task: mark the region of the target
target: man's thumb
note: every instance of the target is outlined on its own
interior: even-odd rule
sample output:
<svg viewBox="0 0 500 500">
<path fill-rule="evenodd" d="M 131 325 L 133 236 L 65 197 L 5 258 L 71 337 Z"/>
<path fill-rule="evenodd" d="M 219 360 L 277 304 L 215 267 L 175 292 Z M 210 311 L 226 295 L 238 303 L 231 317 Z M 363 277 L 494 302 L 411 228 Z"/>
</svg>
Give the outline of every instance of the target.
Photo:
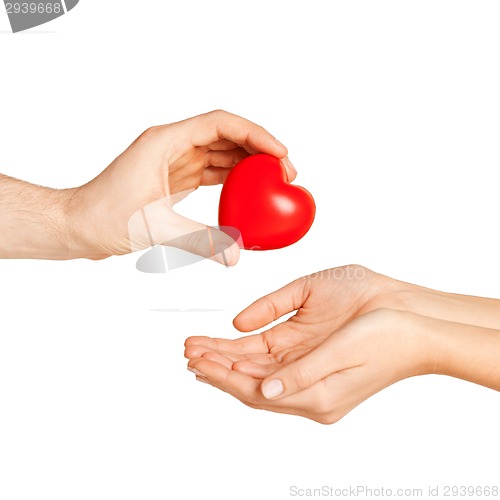
<svg viewBox="0 0 500 500">
<path fill-rule="evenodd" d="M 237 240 L 239 236 L 228 231 L 231 236 L 217 228 L 204 225 L 176 214 L 170 225 L 171 234 L 176 236 L 161 244 L 182 249 L 189 252 L 215 261 L 226 266 L 233 266 L 238 262 L 239 256 L 239 245 Z"/>
</svg>

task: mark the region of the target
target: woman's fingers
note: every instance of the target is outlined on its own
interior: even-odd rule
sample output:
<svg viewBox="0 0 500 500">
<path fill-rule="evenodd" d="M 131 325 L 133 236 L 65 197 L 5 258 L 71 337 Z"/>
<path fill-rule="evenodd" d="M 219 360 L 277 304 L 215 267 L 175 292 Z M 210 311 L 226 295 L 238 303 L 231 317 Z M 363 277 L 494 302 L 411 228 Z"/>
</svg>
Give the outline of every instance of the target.
<svg viewBox="0 0 500 500">
<path fill-rule="evenodd" d="M 233 340 L 221 338 L 214 338 L 203 336 L 197 336 L 189 337 L 185 342 L 185 347 L 202 346 L 210 350 L 218 352 L 225 352 L 237 354 L 250 353 L 267 353 L 268 349 L 262 336 L 263 335 L 256 334 Z"/>
<path fill-rule="evenodd" d="M 259 299 L 245 309 L 236 316 L 233 322 L 234 326 L 239 330 L 245 332 L 253 331 L 266 325 L 278 319 L 288 313 L 298 309 L 303 305 L 307 298 L 308 289 L 307 285 L 308 281 L 304 278 L 300 278 L 278 290 L 267 295 Z"/>
<path fill-rule="evenodd" d="M 331 375 L 302 391 L 278 400 L 268 400 L 261 395 L 259 380 L 249 375 L 233 370 L 213 361 L 201 358 L 190 362 L 189 367 L 196 375 L 198 380 L 208 383 L 221 390 L 230 394 L 252 408 L 257 408 L 275 412 L 298 415 L 312 419 L 321 423 L 328 424 L 335 422 L 357 405 L 376 391 L 362 374 L 360 368 Z"/>
<path fill-rule="evenodd" d="M 255 403 L 263 399 L 259 389 L 260 385 L 260 381 L 242 373 L 230 369 L 223 365 L 208 359 L 202 358 L 197 358 L 189 361 L 188 367 L 198 375 L 206 377 L 212 385 L 215 385 L 225 391 L 228 392 L 242 401 L 255 402 Z"/>
<path fill-rule="evenodd" d="M 222 366 L 210 365 L 206 363 L 193 363 L 193 367 L 198 379 L 232 395 L 250 407 L 280 413 L 297 415 L 311 419 L 324 424 L 331 424 L 337 421 L 362 402 L 389 384 L 380 384 L 380 380 L 363 367 L 359 367 L 332 374 L 304 390 L 283 398 L 275 400 L 269 400 L 263 397 L 258 387 L 259 381 L 247 374 L 239 373 Z"/>
<path fill-rule="evenodd" d="M 200 356 L 204 359 L 207 359 L 213 361 L 222 365 L 229 369 L 231 369 L 236 359 L 235 357 L 227 354 L 223 354 L 214 352 L 207 352 Z"/>
<path fill-rule="evenodd" d="M 357 318 L 334 332 L 321 343 L 307 354 L 288 364 L 278 371 L 265 379 L 262 383 L 261 390 L 266 399 L 280 399 L 304 390 L 322 380 L 331 374 L 363 366 L 368 363 L 372 366 L 382 365 L 376 379 L 387 377 L 392 371 L 386 360 L 388 350 L 393 348 L 392 343 L 387 344 L 384 336 L 380 337 L 380 334 L 386 334 L 389 328 L 393 328 L 396 320 L 401 312 L 380 309 L 368 313 Z M 368 343 L 366 333 L 370 334 Z M 397 358 L 394 363 L 401 362 Z"/>
<path fill-rule="evenodd" d="M 250 376 L 257 379 L 263 379 L 269 376 L 277 371 L 282 366 L 276 362 L 260 363 L 255 361 L 243 360 L 233 362 L 232 369 L 239 372 Z"/>
<path fill-rule="evenodd" d="M 300 345 L 280 358 L 274 355 L 263 363 L 258 359 L 245 358 L 223 365 L 217 362 L 218 358 L 191 360 L 189 364 L 197 369 L 199 375 L 206 378 L 209 383 L 231 394 L 249 406 L 284 413 L 291 413 L 304 416 L 325 424 L 334 423 L 363 401 L 382 389 L 401 379 L 401 375 L 392 364 L 401 363 L 397 350 L 393 352 L 394 338 L 385 336 L 389 328 L 394 327 L 395 314 L 399 316 L 401 312 L 379 310 L 363 315 L 336 331 L 314 349 L 298 357 L 293 354 L 301 350 Z M 408 332 L 400 332 L 406 344 Z M 293 360 L 288 363 L 287 356 Z"/>
<path fill-rule="evenodd" d="M 266 399 L 273 399 L 284 398 L 309 388 L 329 375 L 357 365 L 358 356 L 346 347 L 345 340 L 345 333 L 340 330 L 335 332 L 323 342 L 303 356 L 291 362 L 263 380 L 261 388 L 262 393 Z"/>
</svg>

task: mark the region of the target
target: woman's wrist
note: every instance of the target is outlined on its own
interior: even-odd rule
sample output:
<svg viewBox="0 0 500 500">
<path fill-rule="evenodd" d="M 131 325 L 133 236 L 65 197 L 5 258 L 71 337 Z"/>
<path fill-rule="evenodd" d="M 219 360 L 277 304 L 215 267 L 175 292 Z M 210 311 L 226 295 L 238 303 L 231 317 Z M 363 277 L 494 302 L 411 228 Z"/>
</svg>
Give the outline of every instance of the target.
<svg viewBox="0 0 500 500">
<path fill-rule="evenodd" d="M 500 331 L 493 329 L 432 318 L 414 314 L 415 318 L 414 328 L 425 347 L 426 354 L 422 359 L 422 374 L 432 374 L 445 375 L 470 381 L 500 391 L 500 366 L 498 362 L 500 355 Z"/>
<path fill-rule="evenodd" d="M 479 326 L 487 328 L 500 329 L 500 300 L 487 298 L 449 293 L 435 290 L 403 282 L 379 275 L 378 281 L 379 285 L 375 289 L 375 293 L 371 301 L 372 307 L 383 307 L 402 310 L 438 319 Z"/>
<path fill-rule="evenodd" d="M 392 312 L 392 322 L 391 327 L 396 339 L 401 339 L 402 371 L 402 378 L 436 373 L 440 357 L 440 340 L 436 334 L 432 324 L 438 320 L 407 311 L 396 310 Z"/>
</svg>

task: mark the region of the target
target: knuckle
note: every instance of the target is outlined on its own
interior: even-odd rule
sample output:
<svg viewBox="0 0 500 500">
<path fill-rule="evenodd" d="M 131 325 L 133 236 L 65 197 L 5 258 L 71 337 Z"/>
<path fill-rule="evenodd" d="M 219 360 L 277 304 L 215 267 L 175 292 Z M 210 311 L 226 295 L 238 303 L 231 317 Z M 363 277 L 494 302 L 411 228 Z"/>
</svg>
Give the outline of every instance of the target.
<svg viewBox="0 0 500 500">
<path fill-rule="evenodd" d="M 317 393 L 314 402 L 311 409 L 316 418 L 323 423 L 328 424 L 333 423 L 337 420 L 336 418 L 339 413 L 337 410 L 338 403 L 333 396 L 328 394 L 322 390 Z"/>
<path fill-rule="evenodd" d="M 358 264 L 352 263 L 354 264 L 349 264 L 344 267 L 349 268 L 353 270 L 365 271 L 369 271 L 368 270 L 365 266 Z"/>
<path fill-rule="evenodd" d="M 216 118 L 221 118 L 227 115 L 228 114 L 225 110 L 221 109 L 215 109 L 207 114 L 208 116 L 212 116 Z"/>
<path fill-rule="evenodd" d="M 322 398 L 315 401 L 313 409 L 315 414 L 321 417 L 325 417 L 330 415 L 332 411 L 332 405 L 328 399 L 326 398 Z"/>
<path fill-rule="evenodd" d="M 328 269 L 311 274 L 308 278 L 310 280 L 335 280 L 343 283 L 352 282 L 363 283 L 372 279 L 375 273 L 362 265 L 354 264 L 346 265 Z"/>
<path fill-rule="evenodd" d="M 358 278 L 359 279 L 363 279 L 369 277 L 371 270 L 361 265 L 357 264 L 349 264 L 349 265 L 345 267 L 350 271 L 350 274 Z"/>
<path fill-rule="evenodd" d="M 378 308 L 366 314 L 370 317 L 371 322 L 377 325 L 383 325 L 388 322 L 392 322 L 398 314 L 398 311 L 388 308 Z"/>
<path fill-rule="evenodd" d="M 276 305 L 272 299 L 268 297 L 264 297 L 263 299 L 263 303 L 264 303 L 269 315 L 271 315 L 273 319 L 273 321 L 279 318 L 279 313 L 277 309 Z"/>
<path fill-rule="evenodd" d="M 264 408 L 255 402 L 251 402 L 247 400 L 242 400 L 242 403 L 248 407 L 253 409 L 256 410 L 263 410 Z"/>
<path fill-rule="evenodd" d="M 313 420 L 323 425 L 329 425 L 329 422 L 326 416 L 316 415 L 313 418 Z"/>
<path fill-rule="evenodd" d="M 358 281 L 363 281 L 367 280 L 370 276 L 371 271 L 365 267 L 361 265 L 357 264 L 349 264 L 344 266 L 339 269 L 342 269 L 342 274 L 345 279 L 350 280 Z"/>
<path fill-rule="evenodd" d="M 317 422 L 324 425 L 331 425 L 339 421 L 341 417 L 337 414 L 333 413 L 328 413 L 330 414 L 318 415 L 313 419 Z"/>
<path fill-rule="evenodd" d="M 148 128 L 138 137 L 138 141 L 149 141 L 156 137 L 161 127 L 159 126 L 152 126 Z"/>
<path fill-rule="evenodd" d="M 299 389 L 303 389 L 311 386 L 314 382 L 314 375 L 313 370 L 310 366 L 306 365 L 300 365 L 296 370 L 294 376 L 294 381 L 296 385 Z"/>
<path fill-rule="evenodd" d="M 252 407 L 255 408 L 259 407 L 260 399 L 260 398 L 255 395 L 247 395 L 246 394 L 245 399 L 247 405 Z"/>
</svg>

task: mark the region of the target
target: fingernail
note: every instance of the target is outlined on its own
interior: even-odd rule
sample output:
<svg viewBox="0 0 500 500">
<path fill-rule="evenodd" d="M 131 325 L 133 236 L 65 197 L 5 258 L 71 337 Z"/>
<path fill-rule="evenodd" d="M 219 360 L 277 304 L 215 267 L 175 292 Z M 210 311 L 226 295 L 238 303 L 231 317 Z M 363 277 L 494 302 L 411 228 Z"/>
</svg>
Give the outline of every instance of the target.
<svg viewBox="0 0 500 500">
<path fill-rule="evenodd" d="M 262 392 L 265 398 L 270 399 L 274 398 L 282 394 L 284 389 L 283 384 L 280 379 L 273 379 L 263 384 L 262 388 Z"/>
<path fill-rule="evenodd" d="M 196 379 L 199 382 L 209 385 L 212 385 L 207 381 L 209 380 L 204 377 L 197 376 Z"/>
<path fill-rule="evenodd" d="M 297 170 L 296 169 L 287 156 L 282 161 L 286 168 L 290 169 L 292 171 L 296 174 L 297 174 Z"/>
<path fill-rule="evenodd" d="M 219 243 L 216 245 L 215 252 L 216 254 L 221 253 L 222 253 L 226 250 L 227 250 L 229 246 L 227 244 L 223 243 Z"/>
<path fill-rule="evenodd" d="M 202 372 L 201 372 L 195 368 L 189 367 L 187 367 L 187 370 L 193 373 L 198 376 L 204 376 Z"/>
<path fill-rule="evenodd" d="M 226 266 L 227 267 L 229 267 L 227 259 L 225 252 L 228 248 L 228 246 L 224 244 L 218 244 L 216 248 L 214 258 L 217 262 Z"/>
</svg>

